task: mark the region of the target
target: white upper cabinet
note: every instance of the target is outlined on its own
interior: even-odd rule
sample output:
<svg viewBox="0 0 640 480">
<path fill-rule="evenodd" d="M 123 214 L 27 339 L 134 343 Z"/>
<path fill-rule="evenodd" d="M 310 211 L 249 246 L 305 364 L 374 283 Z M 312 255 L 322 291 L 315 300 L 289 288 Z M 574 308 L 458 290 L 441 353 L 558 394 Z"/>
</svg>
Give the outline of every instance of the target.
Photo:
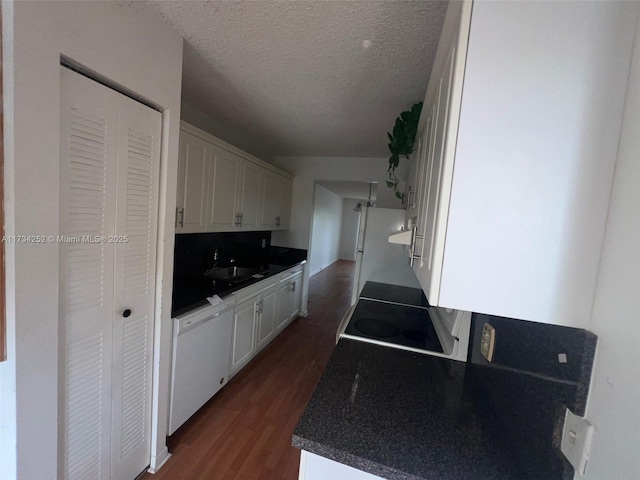
<svg viewBox="0 0 640 480">
<path fill-rule="evenodd" d="M 242 169 L 238 206 L 239 221 L 237 226 L 241 230 L 257 230 L 261 219 L 262 203 L 262 195 L 261 189 L 263 186 L 263 178 L 265 175 L 265 170 L 258 165 L 244 160 Z"/>
<path fill-rule="evenodd" d="M 288 228 L 291 206 L 291 192 L 292 180 L 290 175 L 219 140 L 203 131 L 182 122 L 181 127 L 176 219 L 176 233 L 276 230 Z"/>
<path fill-rule="evenodd" d="M 229 152 L 217 147 L 212 147 L 212 168 L 209 175 L 209 192 L 207 206 L 207 214 L 206 231 L 226 231 L 233 230 L 237 224 L 238 216 L 236 208 L 242 164 L 241 158 Z"/>
<path fill-rule="evenodd" d="M 421 185 L 417 189 L 415 215 L 416 227 L 412 249 L 414 270 L 432 305 L 549 323 L 581 327 L 589 317 L 606 220 L 634 36 L 635 6 L 621 2 L 475 2 L 450 2 L 421 115 L 415 163 Z"/>
<path fill-rule="evenodd" d="M 267 171 L 264 177 L 263 184 L 263 198 L 262 202 L 263 206 L 261 217 L 261 228 L 271 230 L 279 230 L 288 229 L 290 216 L 291 205 L 292 179 L 271 171 Z"/>
<path fill-rule="evenodd" d="M 180 139 L 176 219 L 176 231 L 180 233 L 189 233 L 202 231 L 205 225 L 206 209 L 207 176 L 210 160 L 210 146 L 201 139 L 185 132 L 180 132 Z"/>
</svg>

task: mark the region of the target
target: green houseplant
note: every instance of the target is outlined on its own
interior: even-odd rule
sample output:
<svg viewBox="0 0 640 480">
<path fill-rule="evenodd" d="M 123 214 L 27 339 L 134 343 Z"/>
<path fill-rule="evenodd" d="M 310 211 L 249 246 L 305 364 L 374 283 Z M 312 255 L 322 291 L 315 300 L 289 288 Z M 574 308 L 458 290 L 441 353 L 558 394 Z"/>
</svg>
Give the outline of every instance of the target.
<svg viewBox="0 0 640 480">
<path fill-rule="evenodd" d="M 403 111 L 396 120 L 392 133 L 387 132 L 390 142 L 388 145 L 391 153 L 388 170 L 389 178 L 386 182 L 387 186 L 394 189 L 395 196 L 403 201 L 403 196 L 398 190 L 398 186 L 399 180 L 395 174 L 395 169 L 398 168 L 400 156 L 404 155 L 408 159 L 413 150 L 418 125 L 423 102 L 420 102 L 413 105 L 410 110 Z"/>
</svg>

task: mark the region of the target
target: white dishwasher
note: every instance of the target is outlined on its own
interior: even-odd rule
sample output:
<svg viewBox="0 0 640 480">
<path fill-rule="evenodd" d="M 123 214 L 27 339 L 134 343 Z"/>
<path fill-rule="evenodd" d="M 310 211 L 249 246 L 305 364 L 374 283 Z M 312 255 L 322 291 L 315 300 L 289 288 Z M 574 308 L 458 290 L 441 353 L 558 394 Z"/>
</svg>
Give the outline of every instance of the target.
<svg viewBox="0 0 640 480">
<path fill-rule="evenodd" d="M 174 319 L 173 352 L 171 383 L 171 401 L 169 423 L 170 436 L 216 393 L 228 379 L 232 336 L 233 303 L 224 303 L 214 306 L 207 306 Z"/>
</svg>

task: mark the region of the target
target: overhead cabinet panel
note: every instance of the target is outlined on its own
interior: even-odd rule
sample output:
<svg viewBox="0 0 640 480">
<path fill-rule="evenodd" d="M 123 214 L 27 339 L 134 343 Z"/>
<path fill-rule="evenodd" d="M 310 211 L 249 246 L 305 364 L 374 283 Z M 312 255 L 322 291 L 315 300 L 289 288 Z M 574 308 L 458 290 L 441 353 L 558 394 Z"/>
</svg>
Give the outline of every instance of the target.
<svg viewBox="0 0 640 480">
<path fill-rule="evenodd" d="M 185 132 L 181 132 L 180 139 L 178 184 L 176 220 L 176 231 L 183 233 L 189 233 L 201 231 L 205 227 L 206 201 L 208 184 L 207 178 L 210 160 L 210 146 L 202 140 Z"/>
<path fill-rule="evenodd" d="M 212 166 L 210 180 L 210 195 L 209 193 L 207 231 L 229 231 L 235 229 L 238 223 L 238 212 L 236 208 L 242 164 L 241 158 L 220 148 L 212 147 Z"/>
</svg>

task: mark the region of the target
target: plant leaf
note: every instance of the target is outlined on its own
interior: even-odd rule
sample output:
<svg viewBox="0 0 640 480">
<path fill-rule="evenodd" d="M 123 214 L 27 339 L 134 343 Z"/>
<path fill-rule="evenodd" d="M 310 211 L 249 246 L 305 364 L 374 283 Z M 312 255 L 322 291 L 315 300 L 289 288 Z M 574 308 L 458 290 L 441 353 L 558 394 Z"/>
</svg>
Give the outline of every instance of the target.
<svg viewBox="0 0 640 480">
<path fill-rule="evenodd" d="M 400 192 L 396 191 L 395 194 L 395 196 L 399 199 L 401 199 L 401 195 Z"/>
<path fill-rule="evenodd" d="M 393 188 L 394 184 L 394 182 L 390 181 L 387 180 L 386 183 L 387 187 L 392 188 Z"/>
</svg>

